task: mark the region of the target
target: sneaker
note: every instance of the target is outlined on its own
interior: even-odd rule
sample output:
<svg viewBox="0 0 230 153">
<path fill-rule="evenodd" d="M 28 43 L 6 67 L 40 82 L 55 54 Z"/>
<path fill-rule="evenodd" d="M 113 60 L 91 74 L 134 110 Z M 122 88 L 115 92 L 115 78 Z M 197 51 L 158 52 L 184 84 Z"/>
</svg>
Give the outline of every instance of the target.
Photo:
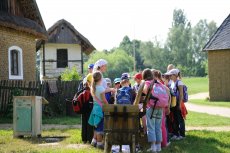
<svg viewBox="0 0 230 153">
<path fill-rule="evenodd" d="M 166 145 L 167 148 L 171 143 L 172 142 L 168 142 Z"/>
<path fill-rule="evenodd" d="M 91 144 L 94 148 L 95 147 L 97 146 L 97 142 L 91 142 Z"/>
<path fill-rule="evenodd" d="M 171 137 L 171 140 L 178 140 L 178 136 L 174 135 Z"/>
<path fill-rule="evenodd" d="M 96 145 L 96 148 L 104 150 L 104 145 Z"/>
<path fill-rule="evenodd" d="M 156 151 L 159 152 L 161 151 L 161 144 L 156 144 Z"/>
<path fill-rule="evenodd" d="M 147 152 L 152 153 L 157 153 L 155 149 L 154 151 L 152 148 L 147 149 Z"/>
<path fill-rule="evenodd" d="M 186 138 L 182 136 L 180 136 L 179 135 L 178 140 L 182 140 Z"/>
</svg>

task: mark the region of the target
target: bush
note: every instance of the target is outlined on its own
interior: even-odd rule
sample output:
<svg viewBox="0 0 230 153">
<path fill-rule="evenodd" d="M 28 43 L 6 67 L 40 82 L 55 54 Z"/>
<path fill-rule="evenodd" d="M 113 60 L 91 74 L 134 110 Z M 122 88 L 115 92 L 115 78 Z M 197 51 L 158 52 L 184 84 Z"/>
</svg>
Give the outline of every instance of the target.
<svg viewBox="0 0 230 153">
<path fill-rule="evenodd" d="M 79 74 L 77 70 L 76 66 L 73 66 L 72 69 L 66 68 L 65 70 L 61 75 L 61 80 L 64 81 L 70 81 L 77 80 L 81 80 L 82 78 Z"/>
</svg>

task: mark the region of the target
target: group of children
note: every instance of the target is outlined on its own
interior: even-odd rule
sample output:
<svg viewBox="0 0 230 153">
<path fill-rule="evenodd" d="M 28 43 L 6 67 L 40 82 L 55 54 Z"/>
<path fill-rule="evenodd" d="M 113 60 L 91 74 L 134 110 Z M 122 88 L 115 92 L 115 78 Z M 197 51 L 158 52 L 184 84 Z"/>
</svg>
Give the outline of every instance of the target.
<svg viewBox="0 0 230 153">
<path fill-rule="evenodd" d="M 115 78 L 113 82 L 115 87 L 112 87 L 112 81 L 108 78 L 103 78 L 103 74 L 107 68 L 107 60 L 101 59 L 94 64 L 94 68 L 93 72 L 86 77 L 86 81 L 90 87 L 91 94 L 93 98 L 93 108 L 89 117 L 88 123 L 92 126 L 94 126 L 94 134 L 91 143 L 94 147 L 104 149 L 103 138 L 103 127 L 104 121 L 103 116 L 102 105 L 111 104 L 133 104 L 136 95 L 139 89 L 140 85 L 143 79 L 145 83 L 143 91 L 143 95 L 147 94 L 149 89 L 151 94 L 150 98 L 147 102 L 146 110 L 146 114 L 141 117 L 141 123 L 143 130 L 144 134 L 147 134 L 148 142 L 150 142 L 152 147 L 147 151 L 156 152 L 161 151 L 161 147 L 165 147 L 169 145 L 171 140 L 180 140 L 185 138 L 185 124 L 184 120 L 187 113 L 187 111 L 183 101 L 183 83 L 181 80 L 180 70 L 174 68 L 173 65 L 169 65 L 165 74 L 161 75 L 160 71 L 152 69 L 146 69 L 141 72 L 136 74 L 133 76 L 135 83 L 132 87 L 129 79 L 131 78 L 128 73 L 123 73 L 120 78 Z M 157 88 L 154 84 L 160 84 L 167 95 L 167 106 L 161 107 L 164 105 L 157 105 L 153 107 L 149 103 L 154 100 L 153 94 L 156 94 Z M 140 112 L 143 108 L 142 100 L 140 101 Z M 151 90 L 150 88 L 151 81 L 154 83 Z M 158 103 L 160 103 L 162 99 L 158 99 Z"/>
</svg>

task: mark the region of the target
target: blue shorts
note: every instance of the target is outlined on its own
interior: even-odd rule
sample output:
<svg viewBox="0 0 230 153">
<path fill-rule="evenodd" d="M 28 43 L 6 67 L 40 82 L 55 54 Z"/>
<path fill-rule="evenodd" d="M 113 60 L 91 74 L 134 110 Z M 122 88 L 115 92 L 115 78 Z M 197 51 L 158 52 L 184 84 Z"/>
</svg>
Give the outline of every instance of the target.
<svg viewBox="0 0 230 153">
<path fill-rule="evenodd" d="M 104 127 L 104 119 L 103 117 L 95 129 L 96 132 L 99 133 L 103 133 Z"/>
</svg>

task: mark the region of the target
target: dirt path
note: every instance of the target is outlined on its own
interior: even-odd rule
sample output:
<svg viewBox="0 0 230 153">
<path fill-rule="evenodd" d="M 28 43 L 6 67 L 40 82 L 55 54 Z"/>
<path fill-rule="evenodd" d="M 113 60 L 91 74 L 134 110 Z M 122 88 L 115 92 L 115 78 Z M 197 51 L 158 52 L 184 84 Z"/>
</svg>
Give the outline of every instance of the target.
<svg viewBox="0 0 230 153">
<path fill-rule="evenodd" d="M 188 102 L 187 104 L 186 102 L 186 106 L 188 110 L 196 112 L 205 113 L 213 115 L 217 115 L 225 117 L 229 117 L 230 119 L 230 108 L 219 107 L 213 106 L 198 105 L 194 104 Z M 192 99 L 207 99 L 205 98 L 209 97 L 209 93 L 207 92 L 203 93 L 200 93 L 192 95 L 189 95 L 189 100 Z"/>
<path fill-rule="evenodd" d="M 207 99 L 205 98 L 209 97 L 209 92 L 205 92 L 203 93 L 199 93 L 191 95 L 189 95 L 189 99 Z"/>
</svg>

